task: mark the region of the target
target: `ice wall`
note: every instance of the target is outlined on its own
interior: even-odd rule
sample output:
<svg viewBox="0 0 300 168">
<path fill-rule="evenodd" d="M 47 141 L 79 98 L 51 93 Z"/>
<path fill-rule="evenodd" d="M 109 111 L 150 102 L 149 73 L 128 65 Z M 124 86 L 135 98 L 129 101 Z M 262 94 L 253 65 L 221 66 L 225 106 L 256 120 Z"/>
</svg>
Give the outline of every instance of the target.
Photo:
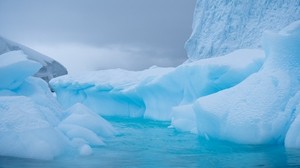
<svg viewBox="0 0 300 168">
<path fill-rule="evenodd" d="M 20 50 L 24 52 L 30 60 L 32 60 L 40 63 L 42 66 L 40 69 L 34 76 L 39 77 L 43 79 L 48 82 L 49 81 L 53 78 L 56 77 L 67 74 L 68 73 L 66 68 L 58 62 L 49 57 L 42 54 L 22 45 L 6 39 L 5 38 L 0 36 L 0 55 L 10 51 L 15 51 Z"/>
<path fill-rule="evenodd" d="M 217 56 L 226 54 L 240 48 L 253 48 L 262 47 L 261 38 L 263 31 L 268 30 L 278 31 L 294 21 L 300 19 L 300 0 L 261 0 L 257 1 L 249 0 L 213 0 L 209 1 L 205 0 L 197 0 L 194 14 L 193 27 L 193 31 L 188 41 L 186 42 L 185 47 L 190 61 L 198 60 L 198 59 Z"/>
</svg>

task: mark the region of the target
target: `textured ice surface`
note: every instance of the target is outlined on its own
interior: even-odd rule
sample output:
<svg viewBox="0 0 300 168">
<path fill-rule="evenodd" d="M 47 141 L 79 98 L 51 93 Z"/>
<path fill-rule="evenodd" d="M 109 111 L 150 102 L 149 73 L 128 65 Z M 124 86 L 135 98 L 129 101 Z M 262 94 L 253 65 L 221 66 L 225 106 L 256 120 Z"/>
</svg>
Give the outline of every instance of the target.
<svg viewBox="0 0 300 168">
<path fill-rule="evenodd" d="M 299 131 L 298 123 L 299 119 L 294 120 L 298 113 L 299 96 L 298 92 L 300 87 L 299 79 L 300 61 L 300 22 L 298 21 L 290 25 L 278 34 L 270 32 L 265 33 L 264 38 L 264 46 L 267 57 L 262 69 L 257 73 L 252 75 L 241 83 L 231 88 L 205 97 L 201 97 L 194 103 L 193 108 L 196 113 L 198 133 L 204 136 L 217 138 L 231 141 L 239 143 L 255 144 L 278 143 L 283 143 L 285 139 L 286 146 L 299 148 L 298 135 L 296 132 Z M 293 122 L 291 129 L 289 125 Z"/>
<path fill-rule="evenodd" d="M 65 67 L 56 61 L 51 58 L 48 57 L 29 48 L 22 45 L 6 39 L 0 36 L 0 54 L 3 54 L 11 51 L 15 51 L 20 50 L 24 52 L 29 59 L 37 62 L 41 64 L 42 66 L 38 72 L 34 75 L 37 77 L 43 78 L 44 80 L 48 81 L 55 77 L 67 74 L 67 71 Z M 8 56 L 10 55 L 5 55 Z"/>
<path fill-rule="evenodd" d="M 294 21 L 300 19 L 300 4 L 299 0 L 261 0 L 257 1 L 249 0 L 232 0 L 228 1 L 222 0 L 215 0 L 211 1 L 203 0 L 197 0 L 194 16 L 193 25 L 193 32 L 185 46 L 188 56 L 191 61 L 209 57 L 223 55 L 231 52 L 237 49 L 246 48 L 254 48 L 261 47 L 261 38 L 263 31 L 268 30 L 278 31 Z"/>
<path fill-rule="evenodd" d="M 68 107 L 78 102 L 82 103 L 101 115 L 116 116 L 144 117 L 159 120 L 170 120 L 172 107 L 190 102 L 201 96 L 207 95 L 233 86 L 240 82 L 249 75 L 259 70 L 264 60 L 264 53 L 260 50 L 238 50 L 226 56 L 196 61 L 192 63 L 184 64 L 176 68 L 163 68 L 153 67 L 143 71 L 135 72 L 118 69 L 93 72 L 75 76 L 68 75 L 53 79 L 50 83 L 57 94 L 57 98 L 63 106 Z"/>
<path fill-rule="evenodd" d="M 45 81 L 39 78 L 30 76 L 38 71 L 41 66 L 40 64 L 27 58 L 23 51 L 11 51 L 0 55 L 0 156 L 8 156 L 49 160 L 66 154 L 74 154 L 87 155 L 92 153 L 92 149 L 89 145 L 104 145 L 103 138 L 114 136 L 115 132 L 111 125 L 105 120 L 82 105 L 77 104 L 65 111 L 59 104 Z"/>
</svg>

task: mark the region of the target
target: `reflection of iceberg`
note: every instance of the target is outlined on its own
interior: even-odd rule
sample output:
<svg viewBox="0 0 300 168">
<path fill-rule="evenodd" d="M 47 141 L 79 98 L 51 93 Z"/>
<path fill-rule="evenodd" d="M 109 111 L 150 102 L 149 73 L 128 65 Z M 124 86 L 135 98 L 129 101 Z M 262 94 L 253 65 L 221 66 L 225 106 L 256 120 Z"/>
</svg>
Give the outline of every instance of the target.
<svg viewBox="0 0 300 168">
<path fill-rule="evenodd" d="M 104 145 L 102 138 L 113 136 L 115 132 L 111 125 L 105 120 L 82 105 L 78 104 L 66 110 L 62 109 L 49 89 L 47 83 L 39 78 L 30 76 L 36 72 L 43 66 L 39 63 L 28 59 L 23 51 L 10 51 L 0 55 L 0 146 L 0 155 L 29 158 L 42 159 L 50 159 L 68 153 L 86 155 L 92 152 L 91 146 L 100 145 Z"/>
<path fill-rule="evenodd" d="M 63 75 L 67 74 L 67 71 L 65 67 L 58 62 L 44 55 L 24 46 L 6 39 L 0 36 L 0 54 L 3 54 L 7 52 L 12 51 L 20 50 L 24 52 L 27 56 L 30 59 L 39 62 L 42 66 L 42 68 L 33 76 L 39 77 L 43 79 L 48 82 L 49 81 L 53 78 Z"/>
</svg>

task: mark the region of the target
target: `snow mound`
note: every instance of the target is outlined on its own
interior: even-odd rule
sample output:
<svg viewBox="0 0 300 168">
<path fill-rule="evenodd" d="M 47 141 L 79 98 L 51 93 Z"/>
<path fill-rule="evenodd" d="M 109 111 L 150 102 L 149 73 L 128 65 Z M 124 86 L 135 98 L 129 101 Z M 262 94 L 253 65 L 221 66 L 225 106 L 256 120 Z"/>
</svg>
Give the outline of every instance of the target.
<svg viewBox="0 0 300 168">
<path fill-rule="evenodd" d="M 198 133 L 208 138 L 211 137 L 230 141 L 238 143 L 255 144 L 281 144 L 284 142 L 287 147 L 295 147 L 300 148 L 299 137 L 298 131 L 299 119 L 294 117 L 298 116 L 299 94 L 300 85 L 299 81 L 300 59 L 300 22 L 298 21 L 289 26 L 279 33 L 274 33 L 268 32 L 264 34 L 263 41 L 265 50 L 267 57 L 262 69 L 239 84 L 233 87 L 205 97 L 201 97 L 193 104 L 192 108 L 195 112 Z"/>
<path fill-rule="evenodd" d="M 75 76 L 64 76 L 51 80 L 50 84 L 57 94 L 58 101 L 66 108 L 78 102 L 83 103 L 97 113 L 102 115 L 113 116 L 143 117 L 157 120 L 170 120 L 172 108 L 180 104 L 186 104 L 201 96 L 208 95 L 233 86 L 245 79 L 249 75 L 259 70 L 264 60 L 264 53 L 260 50 L 248 50 L 239 50 L 223 57 L 206 59 L 187 64 L 184 64 L 176 68 L 161 68 L 155 67 L 142 71 L 137 72 L 118 69 L 93 72 Z M 230 61 L 235 60 L 235 62 Z"/>
<path fill-rule="evenodd" d="M 67 154 L 74 154 L 87 155 L 92 153 L 92 149 L 89 145 L 104 145 L 103 138 L 114 136 L 115 132 L 112 126 L 105 120 L 99 116 L 91 112 L 88 108 L 78 104 L 66 111 L 63 110 L 50 90 L 47 83 L 42 79 L 30 76 L 38 71 L 41 65 L 34 61 L 28 60 L 27 56 L 21 51 L 11 51 L 0 55 L 0 147 L 0 155 L 27 158 L 41 159 L 48 160 Z"/>
<path fill-rule="evenodd" d="M 39 70 L 34 76 L 39 77 L 43 79 L 48 82 L 49 81 L 53 78 L 59 76 L 64 75 L 68 73 L 65 67 L 56 61 L 49 57 L 35 51 L 29 48 L 17 43 L 6 39 L 0 36 L 0 55 L 11 51 L 23 51 L 28 58 L 41 64 L 42 66 Z M 4 55 L 7 56 L 11 56 L 9 55 Z"/>
<path fill-rule="evenodd" d="M 257 1 L 247 0 L 233 0 L 229 1 L 219 0 L 210 1 L 198 0 L 197 1 L 194 13 L 193 27 L 193 31 L 190 38 L 186 43 L 185 47 L 190 61 L 198 60 L 198 59 L 223 55 L 242 48 L 258 48 L 262 45 L 260 40 L 264 30 L 280 31 L 284 27 L 293 22 L 300 19 L 300 4 L 298 0 L 288 0 L 290 1 L 280 0 L 273 1 L 267 0 L 261 0 Z"/>
</svg>

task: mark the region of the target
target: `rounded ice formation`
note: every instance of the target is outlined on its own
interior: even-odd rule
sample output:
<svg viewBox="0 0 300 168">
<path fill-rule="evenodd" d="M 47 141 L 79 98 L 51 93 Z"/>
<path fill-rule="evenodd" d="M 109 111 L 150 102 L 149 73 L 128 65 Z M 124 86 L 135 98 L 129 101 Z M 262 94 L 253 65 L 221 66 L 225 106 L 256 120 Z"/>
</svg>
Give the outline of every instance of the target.
<svg viewBox="0 0 300 168">
<path fill-rule="evenodd" d="M 112 126 L 105 120 L 82 105 L 78 104 L 66 111 L 64 111 L 51 92 L 46 82 L 42 79 L 31 76 L 41 68 L 41 64 L 28 59 L 23 51 L 10 51 L 0 55 L 0 156 L 7 156 L 47 160 L 55 158 L 68 153 L 87 155 L 92 153 L 91 145 L 104 145 L 103 138 L 113 136 L 115 132 Z M 75 144 L 76 139 L 81 141 L 80 145 Z"/>
<path fill-rule="evenodd" d="M 195 112 L 197 120 L 197 125 L 198 133 L 204 136 L 227 140 L 238 143 L 252 144 L 283 143 L 287 146 L 300 148 L 300 143 L 294 139 L 299 139 L 298 134 L 294 134 L 295 130 L 299 131 L 297 120 L 293 120 L 298 114 L 299 94 L 297 94 L 300 88 L 300 78 L 299 74 L 300 70 L 300 22 L 298 21 L 289 26 L 279 33 L 266 33 L 264 36 L 264 46 L 267 58 L 261 70 L 248 78 L 241 83 L 231 88 L 205 97 L 201 97 L 194 103 L 193 108 Z"/>
</svg>

